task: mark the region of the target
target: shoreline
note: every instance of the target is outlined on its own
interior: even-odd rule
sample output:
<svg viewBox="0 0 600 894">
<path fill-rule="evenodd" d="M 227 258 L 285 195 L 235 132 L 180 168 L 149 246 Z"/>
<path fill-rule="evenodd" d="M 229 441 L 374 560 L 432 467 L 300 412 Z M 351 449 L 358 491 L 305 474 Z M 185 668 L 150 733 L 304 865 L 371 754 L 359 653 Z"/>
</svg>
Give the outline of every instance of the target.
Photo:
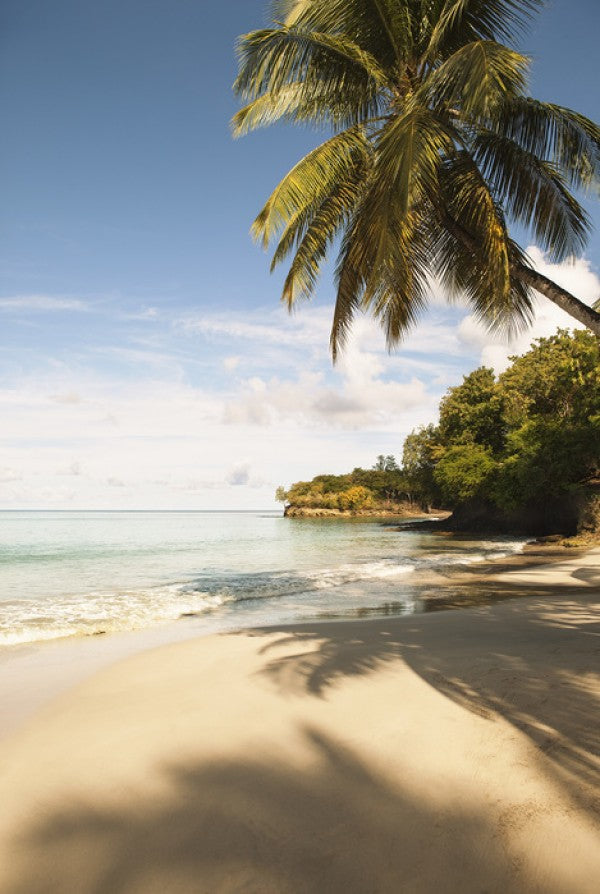
<svg viewBox="0 0 600 894">
<path fill-rule="evenodd" d="M 324 507 L 305 507 L 289 504 L 284 508 L 283 517 L 288 518 L 326 518 L 342 520 L 351 519 L 366 519 L 386 521 L 392 523 L 401 520 L 411 520 L 415 523 L 421 523 L 434 524 L 445 520 L 453 514 L 449 510 L 433 509 L 428 512 L 408 504 L 397 505 L 395 508 L 383 507 L 353 510 L 343 510 Z"/>
<path fill-rule="evenodd" d="M 107 667 L 141 653 L 181 642 L 247 630 L 252 631 L 252 626 L 209 630 L 210 618 L 201 614 L 145 628 L 114 632 L 104 635 L 71 636 L 12 645 L 0 649 L 0 742 L 10 735 L 53 699 Z M 586 557 L 595 550 L 566 548 L 560 545 L 529 542 L 520 553 L 467 566 L 449 566 L 445 573 L 421 570 L 414 587 L 426 613 L 464 609 L 522 597 L 536 591 L 536 585 L 518 580 L 514 572 L 530 571 Z M 295 623 L 327 624 L 388 617 L 404 622 L 421 615 L 421 611 L 411 614 L 401 613 L 401 602 L 350 609 L 344 614 L 329 615 L 324 611 L 320 616 Z M 600 548 L 595 548 L 598 553 L 600 566 Z"/>
<path fill-rule="evenodd" d="M 530 596 L 453 611 L 352 621 L 304 622 L 202 637 L 129 654 L 54 697 L 0 744 L 0 889 L 7 894 L 181 892 L 356 892 L 529 892 L 593 894 L 600 878 L 598 801 L 600 765 L 597 753 L 599 705 L 600 549 L 549 564 L 525 566 L 478 576 Z"/>
</svg>

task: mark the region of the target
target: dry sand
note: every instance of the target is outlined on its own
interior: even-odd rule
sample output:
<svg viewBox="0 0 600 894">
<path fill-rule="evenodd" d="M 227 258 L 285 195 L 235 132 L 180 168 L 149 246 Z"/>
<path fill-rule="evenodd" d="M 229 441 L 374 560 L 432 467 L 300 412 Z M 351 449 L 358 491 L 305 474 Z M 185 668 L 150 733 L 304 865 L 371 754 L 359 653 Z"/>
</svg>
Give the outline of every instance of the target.
<svg viewBox="0 0 600 894">
<path fill-rule="evenodd" d="M 255 894 L 421 892 L 529 892 L 572 894 L 600 891 L 599 757 L 600 727 L 600 549 L 548 566 L 512 570 L 489 578 L 504 594 L 532 594 L 496 604 L 402 618 L 305 624 L 197 639 L 143 652 L 106 668 L 49 702 L 0 745 L 0 891 L 7 894 L 160 894 L 242 892 Z"/>
</svg>

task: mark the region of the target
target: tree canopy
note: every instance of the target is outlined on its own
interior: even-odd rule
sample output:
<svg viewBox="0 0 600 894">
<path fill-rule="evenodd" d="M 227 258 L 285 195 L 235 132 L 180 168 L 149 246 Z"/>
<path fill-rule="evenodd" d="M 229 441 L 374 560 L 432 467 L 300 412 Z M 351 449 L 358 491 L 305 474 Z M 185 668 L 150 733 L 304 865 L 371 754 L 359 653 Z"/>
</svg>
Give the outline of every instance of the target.
<svg viewBox="0 0 600 894">
<path fill-rule="evenodd" d="M 275 242 L 272 267 L 289 261 L 282 297 L 289 307 L 313 294 L 322 265 L 333 244 L 337 248 L 336 297 L 331 343 L 334 359 L 358 310 L 369 311 L 382 323 L 389 346 L 397 343 L 426 307 L 431 275 L 439 278 L 449 297 L 465 296 L 478 318 L 491 328 L 509 330 L 527 325 L 532 316 L 532 289 L 538 290 L 600 336 L 600 314 L 538 272 L 509 233 L 512 222 L 526 228 L 554 262 L 580 253 L 585 245 L 591 222 L 574 193 L 596 187 L 600 170 L 600 128 L 581 114 L 556 104 L 538 101 L 527 94 L 528 58 L 513 48 L 514 40 L 543 2 L 539 0 L 281 0 L 275 2 L 273 26 L 247 33 L 239 40 L 239 72 L 234 88 L 245 104 L 232 121 L 236 135 L 282 120 L 326 129 L 329 137 L 296 164 L 275 189 L 253 224 L 252 234 L 266 246 Z"/>
<path fill-rule="evenodd" d="M 399 468 L 394 456 L 390 455 L 379 455 L 372 469 L 355 468 L 351 473 L 340 475 L 318 475 L 309 482 L 300 481 L 294 484 L 287 491 L 282 488 L 277 488 L 276 499 L 299 508 L 321 508 L 345 511 L 357 511 L 367 509 L 379 510 L 383 513 L 393 510 L 399 503 L 410 499 L 406 477 Z"/>
<path fill-rule="evenodd" d="M 528 353 L 513 359 L 512 365 L 496 379 L 492 370 L 481 368 L 465 377 L 462 384 L 450 389 L 441 402 L 439 424 L 414 433 L 405 441 L 414 454 L 411 465 L 405 468 L 414 490 L 430 500 L 442 498 L 451 507 L 472 498 L 480 498 L 505 509 L 511 509 L 562 495 L 600 475 L 600 342 L 589 332 L 560 330 L 556 335 L 537 340 Z"/>
</svg>

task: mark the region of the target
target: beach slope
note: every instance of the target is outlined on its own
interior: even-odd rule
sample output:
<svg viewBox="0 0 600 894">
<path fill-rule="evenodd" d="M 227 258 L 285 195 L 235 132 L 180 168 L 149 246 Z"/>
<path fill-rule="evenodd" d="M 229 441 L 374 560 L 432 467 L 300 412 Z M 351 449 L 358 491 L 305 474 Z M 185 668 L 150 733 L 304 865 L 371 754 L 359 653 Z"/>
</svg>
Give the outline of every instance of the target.
<svg viewBox="0 0 600 894">
<path fill-rule="evenodd" d="M 146 651 L 111 666 L 49 703 L 0 745 L 0 890 L 9 894 L 139 894 L 337 892 L 532 892 L 581 894 L 600 890 L 599 757 L 600 678 L 600 550 L 559 564 L 507 575 L 516 595 L 524 588 L 533 595 L 491 605 L 408 617 L 293 625 L 204 638 Z"/>
</svg>

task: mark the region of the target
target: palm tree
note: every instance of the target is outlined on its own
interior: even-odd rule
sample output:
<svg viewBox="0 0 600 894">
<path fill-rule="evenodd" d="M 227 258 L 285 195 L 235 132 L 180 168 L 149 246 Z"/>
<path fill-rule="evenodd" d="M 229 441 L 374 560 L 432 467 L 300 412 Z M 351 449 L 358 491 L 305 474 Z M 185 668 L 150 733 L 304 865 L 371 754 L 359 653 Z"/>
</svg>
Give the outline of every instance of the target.
<svg viewBox="0 0 600 894">
<path fill-rule="evenodd" d="M 537 290 L 600 336 L 600 314 L 537 271 L 509 233 L 509 221 L 526 227 L 553 261 L 561 261 L 582 251 L 591 226 L 587 214 L 570 190 L 596 189 L 600 167 L 600 128 L 584 116 L 563 107 L 531 98 L 525 91 L 529 59 L 509 46 L 542 0 L 278 0 L 273 27 L 251 32 L 239 40 L 239 72 L 234 88 L 245 104 L 232 120 L 235 135 L 282 120 L 326 127 L 329 138 L 298 162 L 275 189 L 253 224 L 253 235 L 267 247 L 277 236 L 271 268 L 291 257 L 282 297 L 289 306 L 312 295 L 323 262 L 333 242 L 337 249 L 336 281 L 337 291 L 331 339 L 334 360 L 357 310 L 371 311 L 382 324 L 390 347 L 398 342 L 426 304 L 431 277 L 438 277 L 450 296 L 465 296 L 477 315 L 489 328 L 517 329 L 532 319 L 532 289 Z"/>
</svg>

